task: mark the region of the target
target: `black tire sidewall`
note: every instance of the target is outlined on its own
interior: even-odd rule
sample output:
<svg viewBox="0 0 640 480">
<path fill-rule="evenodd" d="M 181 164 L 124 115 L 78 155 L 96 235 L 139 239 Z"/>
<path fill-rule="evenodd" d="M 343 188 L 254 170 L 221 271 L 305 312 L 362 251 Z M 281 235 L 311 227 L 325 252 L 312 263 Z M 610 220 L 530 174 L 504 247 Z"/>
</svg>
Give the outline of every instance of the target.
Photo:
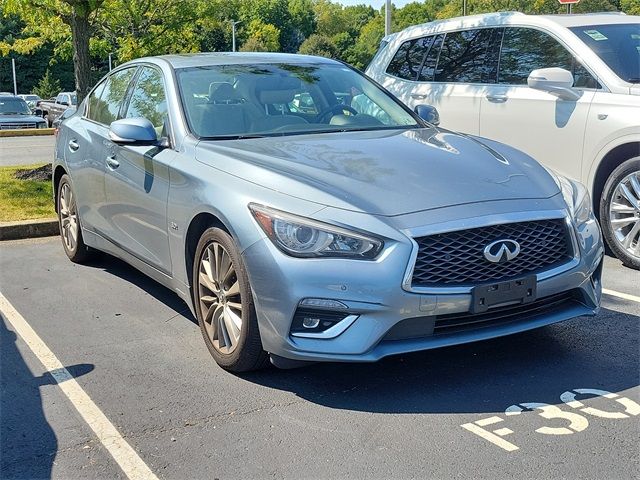
<svg viewBox="0 0 640 480">
<path fill-rule="evenodd" d="M 620 246 L 610 225 L 610 219 L 609 208 L 616 187 L 621 180 L 632 172 L 640 171 L 640 156 L 625 161 L 614 170 L 606 181 L 601 198 L 599 207 L 602 232 L 608 246 L 618 259 L 619 259 L 626 265 L 635 269 L 640 269 L 640 259 L 634 257 L 629 254 Z"/>
<path fill-rule="evenodd" d="M 266 354 L 262 349 L 254 303 L 247 272 L 235 242 L 227 232 L 219 228 L 213 227 L 206 230 L 202 235 L 198 243 L 194 258 L 192 276 L 193 303 L 200 329 L 208 349 L 218 365 L 227 370 L 234 372 L 242 372 L 261 368 Z M 223 246 L 228 253 L 235 268 L 237 277 L 239 282 L 242 305 L 242 327 L 238 345 L 233 352 L 226 354 L 220 352 L 215 348 L 206 331 L 199 300 L 199 284 L 198 279 L 201 260 L 206 247 L 215 241 Z"/>
</svg>

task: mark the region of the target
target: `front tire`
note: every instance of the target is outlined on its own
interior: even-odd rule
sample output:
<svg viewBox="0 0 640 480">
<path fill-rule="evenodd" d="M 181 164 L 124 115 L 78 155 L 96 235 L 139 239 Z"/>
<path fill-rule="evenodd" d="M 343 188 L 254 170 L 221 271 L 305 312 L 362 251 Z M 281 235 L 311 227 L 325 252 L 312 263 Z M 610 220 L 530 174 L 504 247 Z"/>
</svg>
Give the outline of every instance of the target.
<svg viewBox="0 0 640 480">
<path fill-rule="evenodd" d="M 262 348 L 253 298 L 247 273 L 238 249 L 232 237 L 221 228 L 209 228 L 202 235 L 197 245 L 192 276 L 194 303 L 198 322 L 208 350 L 219 365 L 226 370 L 237 373 L 260 369 L 268 364 L 268 355 Z"/>
<path fill-rule="evenodd" d="M 611 173 L 604 187 L 600 205 L 600 217 L 603 234 L 608 245 L 614 254 L 626 265 L 635 269 L 640 269 L 640 157 L 635 157 L 624 162 Z"/>
<path fill-rule="evenodd" d="M 64 250 L 69 259 L 75 263 L 83 263 L 89 259 L 91 255 L 91 250 L 84 244 L 76 200 L 70 181 L 69 176 L 65 174 L 61 178 L 58 187 L 56 198 L 60 233 Z"/>
</svg>

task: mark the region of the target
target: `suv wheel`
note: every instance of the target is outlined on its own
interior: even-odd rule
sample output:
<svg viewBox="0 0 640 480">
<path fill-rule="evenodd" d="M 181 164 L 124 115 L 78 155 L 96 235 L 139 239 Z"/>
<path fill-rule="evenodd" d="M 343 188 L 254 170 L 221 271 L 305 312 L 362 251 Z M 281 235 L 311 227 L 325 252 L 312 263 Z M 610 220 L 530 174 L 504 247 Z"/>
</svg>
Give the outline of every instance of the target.
<svg viewBox="0 0 640 480">
<path fill-rule="evenodd" d="M 635 157 L 624 162 L 613 171 L 605 184 L 600 204 L 600 216 L 603 233 L 608 245 L 617 257 L 626 265 L 636 269 L 640 269 L 640 157 Z"/>
</svg>

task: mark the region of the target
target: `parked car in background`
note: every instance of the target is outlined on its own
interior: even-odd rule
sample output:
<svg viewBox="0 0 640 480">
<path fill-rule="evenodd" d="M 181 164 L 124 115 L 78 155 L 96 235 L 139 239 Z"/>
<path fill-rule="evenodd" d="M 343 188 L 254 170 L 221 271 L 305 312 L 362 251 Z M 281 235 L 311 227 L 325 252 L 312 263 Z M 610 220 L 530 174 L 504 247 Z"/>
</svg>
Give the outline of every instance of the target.
<svg viewBox="0 0 640 480">
<path fill-rule="evenodd" d="M 47 122 L 48 126 L 52 127 L 54 123 L 63 112 L 69 108 L 77 106 L 77 97 L 75 92 L 62 92 L 57 95 L 53 101 L 42 100 L 37 103 L 37 108 L 39 108 L 43 117 Z"/>
<path fill-rule="evenodd" d="M 33 114 L 25 101 L 19 97 L 11 95 L 0 95 L 0 130 L 19 129 L 46 128 L 46 122 L 40 117 Z"/>
<path fill-rule="evenodd" d="M 260 368 L 269 357 L 277 366 L 292 366 L 301 361 L 371 362 L 390 355 L 502 336 L 597 312 L 600 303 L 603 244 L 585 187 L 545 169 L 526 154 L 498 142 L 459 135 L 430 125 L 357 71 L 335 60 L 300 55 L 223 53 L 153 57 L 122 64 L 99 82 L 73 116 L 62 122 L 56 143 L 53 180 L 63 248 L 73 262 L 84 262 L 94 248 L 118 256 L 176 292 L 191 306 L 212 357 L 223 367 L 236 372 Z M 354 107 L 346 96 L 358 97 Z"/>
<path fill-rule="evenodd" d="M 19 97 L 26 101 L 31 110 L 34 111 L 36 108 L 37 102 L 41 101 L 42 100 L 38 95 L 32 94 L 21 94 L 17 96 Z"/>
<path fill-rule="evenodd" d="M 77 110 L 75 107 L 70 107 L 61 114 L 53 123 L 52 128 L 54 128 L 54 135 L 58 135 L 60 127 L 63 121 L 75 114 Z"/>
<path fill-rule="evenodd" d="M 614 13 L 575 15 L 531 16 L 518 13 L 500 13 L 450 19 L 412 27 L 384 38 L 379 51 L 366 72 L 409 106 L 426 103 L 437 107 L 443 126 L 450 129 L 502 141 L 522 150 L 553 169 L 588 185 L 609 247 L 627 265 L 640 269 L 640 17 Z"/>
</svg>

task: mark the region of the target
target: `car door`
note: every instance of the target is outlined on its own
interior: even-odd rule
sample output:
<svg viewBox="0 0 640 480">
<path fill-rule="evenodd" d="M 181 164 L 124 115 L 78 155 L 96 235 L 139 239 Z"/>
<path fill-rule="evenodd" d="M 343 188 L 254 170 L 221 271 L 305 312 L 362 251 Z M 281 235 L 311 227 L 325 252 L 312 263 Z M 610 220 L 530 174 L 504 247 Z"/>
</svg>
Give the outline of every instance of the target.
<svg viewBox="0 0 640 480">
<path fill-rule="evenodd" d="M 169 165 L 177 153 L 170 148 L 158 146 L 119 145 L 108 141 L 104 185 L 106 199 L 104 211 L 108 222 L 108 235 L 113 242 L 126 251 L 165 273 L 170 274 L 170 262 L 167 214 L 167 201 L 169 189 Z M 169 124 L 164 82 L 162 72 L 154 67 L 146 66 L 141 68 L 123 111 L 123 118 L 142 117 L 148 119 L 156 129 L 159 139 L 168 142 Z"/>
<path fill-rule="evenodd" d="M 524 151 L 540 162 L 570 177 L 580 179 L 585 129 L 589 108 L 599 83 L 560 42 L 546 32 L 532 28 L 518 27 L 507 27 L 504 32 L 499 62 L 498 83 L 488 87 L 482 101 L 480 111 L 480 135 L 506 143 Z M 550 93 L 527 87 L 527 77 L 534 69 L 558 66 L 574 73 L 574 87 L 582 94 L 578 100 L 564 100 Z"/>
<path fill-rule="evenodd" d="M 106 231 L 106 223 L 103 213 L 105 200 L 104 183 L 105 159 L 105 142 L 108 141 L 109 124 L 116 119 L 129 82 L 132 78 L 136 68 L 126 68 L 114 72 L 96 86 L 90 94 L 85 104 L 83 113 L 71 119 L 58 140 L 64 153 L 64 158 L 71 173 L 76 199 L 83 228 L 101 234 Z"/>
</svg>

